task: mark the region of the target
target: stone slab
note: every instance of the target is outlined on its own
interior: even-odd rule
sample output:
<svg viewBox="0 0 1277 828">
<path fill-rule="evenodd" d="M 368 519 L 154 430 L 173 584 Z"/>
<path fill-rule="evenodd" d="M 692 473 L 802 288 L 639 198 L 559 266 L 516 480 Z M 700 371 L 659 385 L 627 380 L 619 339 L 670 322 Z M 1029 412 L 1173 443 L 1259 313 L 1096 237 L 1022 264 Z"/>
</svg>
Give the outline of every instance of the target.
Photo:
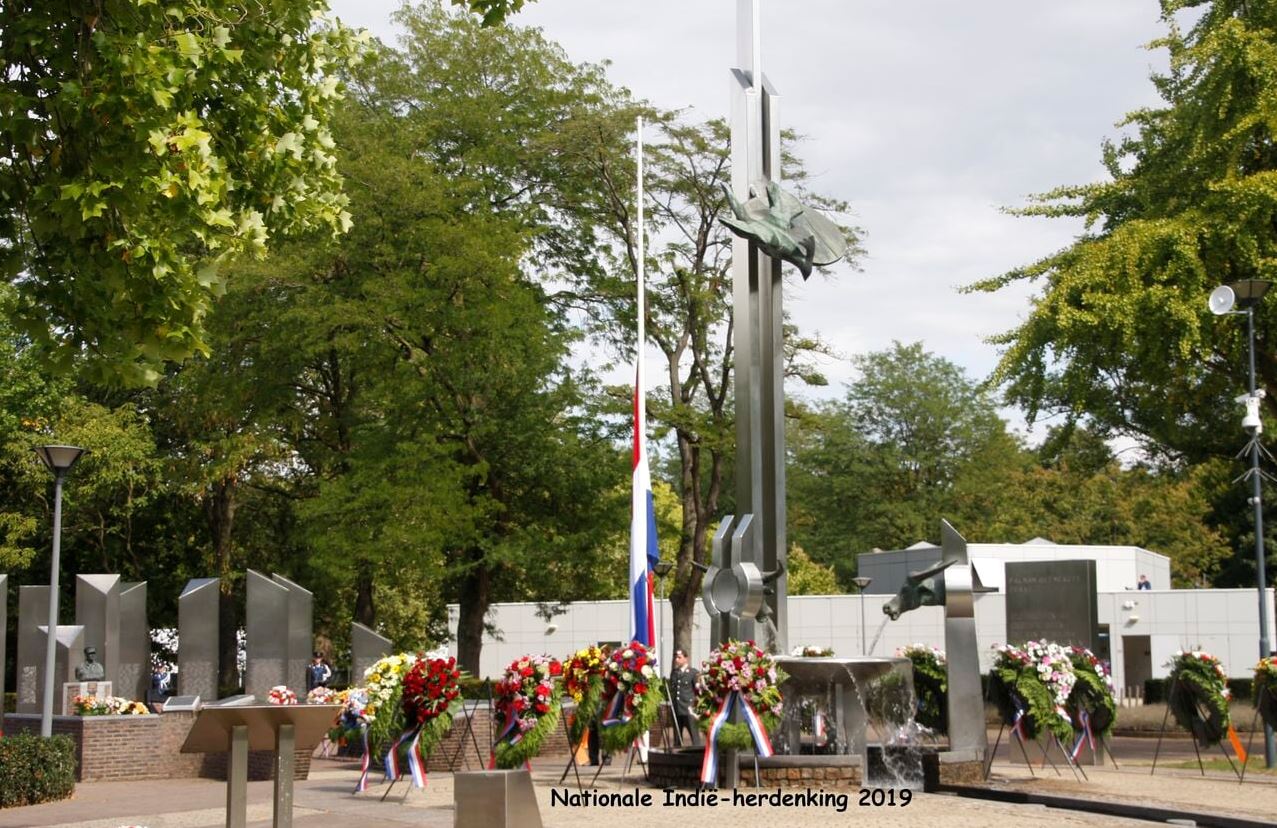
<svg viewBox="0 0 1277 828">
<path fill-rule="evenodd" d="M 120 596 L 119 650 L 115 681 L 118 694 L 135 701 L 145 701 L 150 684 L 150 636 L 146 610 L 147 582 L 121 583 Z"/>
<path fill-rule="evenodd" d="M 1030 640 L 1043 640 L 1065 645 L 1081 646 L 1095 651 L 1098 645 L 1098 610 L 1096 588 L 1096 562 L 1092 560 L 1009 562 L 1005 565 L 1006 593 L 1006 626 L 1008 643 L 1018 645 Z"/>
<path fill-rule="evenodd" d="M 218 699 L 220 582 L 218 578 L 199 578 L 188 581 L 178 599 L 178 662 L 177 691 L 184 695 L 197 695 L 207 702 Z"/>
</svg>

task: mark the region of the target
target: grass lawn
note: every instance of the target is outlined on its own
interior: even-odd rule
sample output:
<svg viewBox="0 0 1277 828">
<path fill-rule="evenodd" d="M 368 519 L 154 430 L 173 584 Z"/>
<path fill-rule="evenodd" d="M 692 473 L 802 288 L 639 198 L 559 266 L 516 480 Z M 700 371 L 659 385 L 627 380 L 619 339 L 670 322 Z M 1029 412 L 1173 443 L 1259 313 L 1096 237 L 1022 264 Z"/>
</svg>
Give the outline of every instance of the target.
<svg viewBox="0 0 1277 828">
<path fill-rule="evenodd" d="M 1246 775 L 1258 774 L 1277 777 L 1277 768 L 1269 769 L 1264 766 L 1264 759 L 1261 750 L 1248 757 Z M 1206 771 L 1232 773 L 1234 768 L 1223 757 L 1209 758 L 1203 757 L 1202 764 Z M 1194 760 L 1166 764 L 1167 767 L 1179 769 L 1198 770 L 1198 763 Z"/>
</svg>

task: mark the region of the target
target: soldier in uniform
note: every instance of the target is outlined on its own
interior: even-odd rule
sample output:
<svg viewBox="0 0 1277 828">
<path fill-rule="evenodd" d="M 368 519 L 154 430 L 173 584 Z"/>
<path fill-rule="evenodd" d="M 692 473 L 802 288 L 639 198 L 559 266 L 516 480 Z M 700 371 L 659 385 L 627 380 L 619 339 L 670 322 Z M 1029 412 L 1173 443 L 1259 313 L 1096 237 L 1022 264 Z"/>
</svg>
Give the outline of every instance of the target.
<svg viewBox="0 0 1277 828">
<path fill-rule="evenodd" d="M 701 743 L 694 710 L 695 688 L 699 673 L 689 665 L 687 654 L 681 648 L 674 651 L 674 665 L 668 684 L 673 712 L 675 719 L 675 743 L 680 746 L 684 744 L 682 735 L 685 730 L 690 744 L 698 747 Z"/>
</svg>

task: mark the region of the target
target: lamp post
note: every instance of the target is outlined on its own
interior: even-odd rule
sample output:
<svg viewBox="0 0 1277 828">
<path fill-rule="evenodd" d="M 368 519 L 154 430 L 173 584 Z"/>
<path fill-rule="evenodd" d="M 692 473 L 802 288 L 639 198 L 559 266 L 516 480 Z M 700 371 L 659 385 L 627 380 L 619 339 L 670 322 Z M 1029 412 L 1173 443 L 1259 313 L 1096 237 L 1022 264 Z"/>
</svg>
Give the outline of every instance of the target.
<svg viewBox="0 0 1277 828">
<path fill-rule="evenodd" d="M 1208 299 L 1211 312 L 1217 315 L 1244 313 L 1247 317 L 1249 384 L 1248 394 L 1238 399 L 1246 404 L 1246 414 L 1241 425 L 1252 435 L 1248 447 L 1251 458 L 1251 468 L 1247 475 L 1251 478 L 1252 494 L 1248 501 L 1254 509 L 1256 567 L 1259 602 L 1259 646 L 1261 658 L 1267 658 L 1271 653 L 1268 631 L 1268 612 L 1266 596 L 1266 572 L 1260 462 L 1262 423 L 1258 409 L 1265 392 L 1256 389 L 1256 371 L 1254 309 L 1272 284 L 1268 281 L 1251 279 L 1239 281 L 1216 288 Z M 1265 723 L 1265 761 L 1268 768 L 1277 767 L 1277 749 L 1272 728 Z M 1233 310 L 1235 305 L 1243 310 Z"/>
<path fill-rule="evenodd" d="M 864 590 L 872 583 L 872 578 L 865 576 L 857 576 L 852 579 L 853 584 L 857 587 L 859 596 L 861 623 L 860 622 L 861 645 L 861 655 L 864 656 L 868 655 L 866 651 L 866 634 L 865 623 Z"/>
<path fill-rule="evenodd" d="M 42 737 L 50 737 L 52 733 L 53 700 L 55 685 L 54 677 L 57 643 L 62 485 L 64 477 L 87 450 L 78 447 L 61 445 L 34 446 L 35 453 L 55 477 L 54 519 L 52 547 L 48 625 L 47 631 L 41 733 Z"/>
</svg>

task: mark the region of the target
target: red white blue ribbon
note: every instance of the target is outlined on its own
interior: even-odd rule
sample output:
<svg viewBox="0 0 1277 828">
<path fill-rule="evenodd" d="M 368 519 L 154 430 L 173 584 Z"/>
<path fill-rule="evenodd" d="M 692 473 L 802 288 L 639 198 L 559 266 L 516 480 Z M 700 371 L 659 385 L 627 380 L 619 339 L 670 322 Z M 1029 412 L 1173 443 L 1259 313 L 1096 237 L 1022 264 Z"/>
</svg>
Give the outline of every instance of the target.
<svg viewBox="0 0 1277 828">
<path fill-rule="evenodd" d="M 405 740 L 419 732 L 420 726 L 403 731 L 401 735 L 391 746 L 384 759 L 385 769 L 385 777 L 388 782 L 395 782 L 403 775 L 398 758 L 398 749 Z"/>
<path fill-rule="evenodd" d="M 510 720 L 495 741 L 490 752 L 489 769 L 496 769 L 495 749 L 512 731 L 516 731 L 509 739 L 509 744 L 513 745 L 518 743 L 522 738 L 522 732 L 518 730 L 519 718 L 518 713 L 512 707 L 508 712 L 510 716 Z"/>
<path fill-rule="evenodd" d="M 773 748 L 760 716 L 746 698 L 738 691 L 732 691 L 724 700 L 718 712 L 714 715 L 707 733 L 705 749 L 702 762 L 701 781 L 705 785 L 715 785 L 717 781 L 718 765 L 718 740 L 723 727 L 729 721 L 733 708 L 739 704 L 746 725 L 750 731 L 754 741 L 756 754 L 763 758 L 770 757 L 773 753 Z"/>
<path fill-rule="evenodd" d="M 1084 741 L 1088 742 L 1093 753 L 1095 752 L 1095 742 L 1093 733 L 1090 722 L 1089 712 L 1084 709 L 1079 712 L 1079 719 L 1082 725 L 1082 731 L 1078 736 L 1070 755 L 1071 760 L 1076 764 L 1079 755 Z"/>
<path fill-rule="evenodd" d="M 625 694 L 618 692 L 614 693 L 607 706 L 601 726 L 607 727 L 628 722 L 633 717 L 625 704 Z"/>
<path fill-rule="evenodd" d="M 362 738 L 363 752 L 361 763 L 361 775 L 356 787 L 355 793 L 360 793 L 366 791 L 370 764 L 370 754 L 367 725 L 363 725 L 360 729 Z"/>
<path fill-rule="evenodd" d="M 421 727 L 418 727 L 408 749 L 408 764 L 413 786 L 424 789 L 426 785 L 426 776 L 425 761 L 420 747 Z"/>
<path fill-rule="evenodd" d="M 1026 713 L 1026 710 L 1019 698 L 1013 695 L 1012 700 L 1015 707 L 1015 714 L 1012 724 L 1012 731 L 1022 742 L 1026 739 L 1023 720 Z"/>
</svg>

